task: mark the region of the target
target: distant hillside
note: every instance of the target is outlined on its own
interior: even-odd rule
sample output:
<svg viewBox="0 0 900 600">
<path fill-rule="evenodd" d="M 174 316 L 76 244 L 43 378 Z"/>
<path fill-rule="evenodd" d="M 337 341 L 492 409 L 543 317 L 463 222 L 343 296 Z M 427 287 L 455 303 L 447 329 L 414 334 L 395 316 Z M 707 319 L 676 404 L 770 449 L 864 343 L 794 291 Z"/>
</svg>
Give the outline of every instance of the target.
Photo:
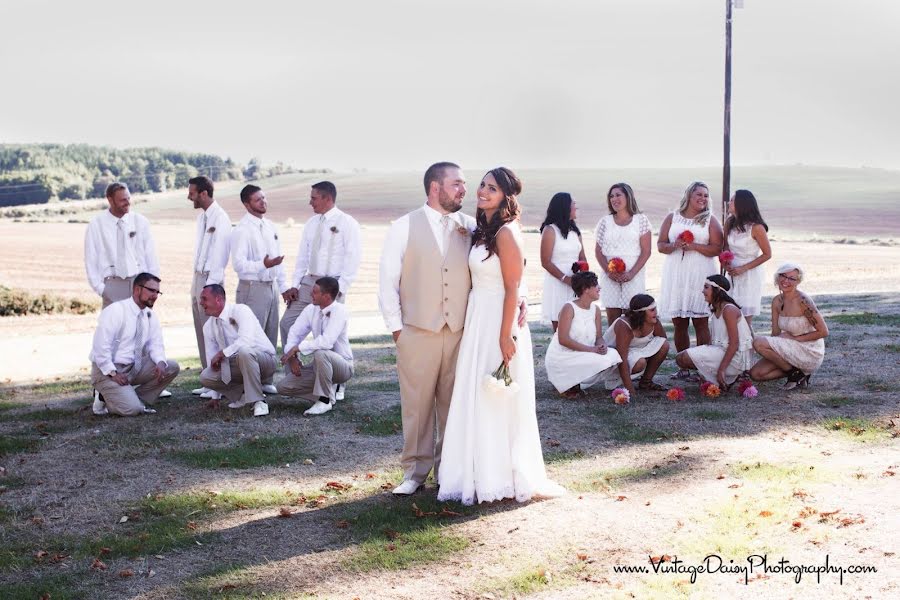
<svg viewBox="0 0 900 600">
<path fill-rule="evenodd" d="M 254 158 L 245 166 L 217 155 L 174 151 L 160 148 L 143 148 L 121 149 L 80 144 L 75 145 L 43 144 L 0 144 L 0 207 L 44 203 L 53 200 L 85 199 L 104 196 L 106 186 L 113 181 L 125 182 L 133 192 L 161 192 L 169 189 L 187 187 L 189 178 L 202 174 L 216 181 L 231 180 L 249 180 L 295 171 L 281 163 L 265 168 Z"/>
</svg>

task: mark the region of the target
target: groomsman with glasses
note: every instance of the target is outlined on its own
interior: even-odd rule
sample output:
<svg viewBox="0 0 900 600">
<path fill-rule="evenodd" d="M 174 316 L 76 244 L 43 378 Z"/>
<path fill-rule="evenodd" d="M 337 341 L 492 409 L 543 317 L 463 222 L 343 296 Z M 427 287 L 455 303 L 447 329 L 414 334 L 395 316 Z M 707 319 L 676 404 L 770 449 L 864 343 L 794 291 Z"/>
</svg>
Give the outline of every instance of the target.
<svg viewBox="0 0 900 600">
<path fill-rule="evenodd" d="M 214 192 L 214 184 L 208 177 L 198 176 L 189 180 L 188 200 L 192 201 L 194 209 L 200 209 L 201 213 L 197 218 L 193 268 L 194 273 L 191 291 L 193 321 L 202 369 L 208 367 L 204 342 L 203 327 L 208 317 L 200 305 L 200 295 L 204 287 L 210 284 L 219 284 L 224 286 L 224 271 L 229 259 L 232 225 L 227 213 L 213 198 Z M 219 393 L 204 387 L 192 390 L 192 394 L 205 398 L 219 399 Z"/>
<path fill-rule="evenodd" d="M 357 275 L 361 257 L 360 226 L 356 219 L 336 207 L 337 189 L 331 181 L 323 181 L 311 185 L 309 204 L 315 214 L 304 227 L 299 246 L 291 288 L 287 290 L 287 305 L 280 325 L 283 348 L 288 349 L 288 333 L 298 317 L 312 301 L 312 290 L 318 279 L 328 277 L 338 280 L 339 290 L 332 300 L 345 303 L 347 293 Z M 344 385 L 336 385 L 335 399 L 340 400 L 344 394 Z"/>
<path fill-rule="evenodd" d="M 160 295 L 160 278 L 144 271 L 134 278 L 131 297 L 111 304 L 101 311 L 90 356 L 92 367 L 91 377 L 95 392 L 92 410 L 95 415 L 112 414 L 126 416 L 156 413 L 154 409 L 147 406 L 148 402 L 158 397 L 160 393 L 179 373 L 180 368 L 177 362 L 166 359 L 159 320 L 151 310 Z"/>
</svg>

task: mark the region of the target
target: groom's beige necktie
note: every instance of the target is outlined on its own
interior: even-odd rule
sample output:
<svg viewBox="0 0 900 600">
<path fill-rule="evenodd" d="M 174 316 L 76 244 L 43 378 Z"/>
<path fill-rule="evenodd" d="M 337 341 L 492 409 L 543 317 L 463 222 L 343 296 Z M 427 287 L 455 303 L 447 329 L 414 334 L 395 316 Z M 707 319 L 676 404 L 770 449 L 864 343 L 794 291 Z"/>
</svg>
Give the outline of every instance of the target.
<svg viewBox="0 0 900 600">
<path fill-rule="evenodd" d="M 116 277 L 125 278 L 128 276 L 125 226 L 123 219 L 118 219 L 116 225 L 116 252 L 114 268 Z"/>
<path fill-rule="evenodd" d="M 224 351 L 227 346 L 225 339 L 223 318 L 219 317 L 215 317 L 215 334 L 216 340 L 219 345 L 220 349 Z M 223 383 L 227 384 L 231 382 L 230 359 L 226 355 L 222 360 L 220 367 L 221 372 L 221 376 Z"/>
<path fill-rule="evenodd" d="M 441 224 L 442 246 L 442 255 L 446 257 L 450 243 L 451 227 L 450 229 L 451 220 L 449 215 L 443 215 L 440 220 Z"/>
</svg>

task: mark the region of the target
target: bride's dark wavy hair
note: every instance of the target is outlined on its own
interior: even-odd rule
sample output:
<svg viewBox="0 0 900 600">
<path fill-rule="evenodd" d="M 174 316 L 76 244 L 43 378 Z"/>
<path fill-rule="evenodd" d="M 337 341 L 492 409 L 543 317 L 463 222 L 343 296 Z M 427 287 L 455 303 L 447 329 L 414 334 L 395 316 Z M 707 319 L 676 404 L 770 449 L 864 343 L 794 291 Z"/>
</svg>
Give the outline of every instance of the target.
<svg viewBox="0 0 900 600">
<path fill-rule="evenodd" d="M 496 236 L 501 227 L 508 223 L 517 220 L 521 212 L 517 197 L 522 191 L 522 183 L 513 171 L 505 167 L 498 167 L 489 171 L 485 175 L 489 174 L 493 176 L 499 188 L 504 193 L 504 198 L 500 203 L 499 208 L 489 223 L 483 210 L 476 209 L 476 228 L 473 234 L 473 246 L 483 242 L 488 252 L 486 259 L 496 253 Z"/>
</svg>

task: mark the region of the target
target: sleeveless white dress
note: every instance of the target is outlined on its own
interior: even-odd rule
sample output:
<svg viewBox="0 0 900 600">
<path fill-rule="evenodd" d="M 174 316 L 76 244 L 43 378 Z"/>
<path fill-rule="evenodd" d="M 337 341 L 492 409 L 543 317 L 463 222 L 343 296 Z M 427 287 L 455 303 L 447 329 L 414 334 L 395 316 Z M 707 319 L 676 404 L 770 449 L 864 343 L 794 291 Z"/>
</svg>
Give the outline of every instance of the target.
<svg viewBox="0 0 900 600">
<path fill-rule="evenodd" d="M 460 344 L 456 370 L 456 379 L 445 431 L 439 477 L 439 500 L 456 500 L 468 505 L 508 498 L 523 502 L 535 496 L 555 496 L 565 494 L 564 489 L 546 477 L 535 407 L 534 363 L 529 328 L 513 326 L 513 335 L 517 336 L 517 352 L 509 364 L 512 377 L 519 387 L 517 393 L 499 397 L 484 390 L 482 381 L 502 363 L 502 357 L 498 343 L 505 294 L 499 259 L 496 254 L 485 260 L 488 253 L 483 245 L 471 248 L 469 259 L 473 287 L 469 295 L 464 332 Z M 509 224 L 516 237 L 521 240 L 521 233 L 517 224 Z"/>
<path fill-rule="evenodd" d="M 629 346 L 627 354 L 628 365 L 633 366 L 640 358 L 648 359 L 656 354 L 666 341 L 666 338 L 655 336 L 652 330 L 648 335 L 640 337 L 634 336 Z M 620 322 L 630 328 L 628 321 L 625 316 L 621 316 L 605 331 L 603 336 L 605 341 L 610 348 L 615 348 L 616 341 L 615 328 Z M 605 387 L 610 391 L 623 384 L 617 369 L 607 373 L 605 380 Z M 631 380 L 639 380 L 646 368 L 639 372 L 631 374 Z"/>
<path fill-rule="evenodd" d="M 566 303 L 574 299 L 575 295 L 570 285 L 563 282 L 544 270 L 544 277 L 542 299 L 542 317 L 545 322 L 558 321 L 559 312 Z M 576 232 L 570 231 L 567 238 L 564 238 L 556 224 L 549 225 L 555 233 L 554 245 L 551 255 L 551 263 L 568 276 L 572 276 L 572 264 L 578 260 L 582 249 L 581 240 Z"/>
<path fill-rule="evenodd" d="M 652 229 L 648 218 L 642 213 L 634 214 L 630 224 L 623 226 L 616 224 L 614 215 L 607 215 L 600 219 L 595 230 L 595 237 L 605 257 L 609 260 L 618 257 L 626 263 L 626 270 L 631 268 L 637 261 L 640 255 L 640 237 Z M 597 269 L 600 277 L 601 302 L 604 307 L 627 309 L 632 296 L 641 293 L 646 293 L 645 274 L 645 267 L 630 281 L 622 284 L 612 281 L 608 276 L 607 265 L 599 265 Z"/>
<path fill-rule="evenodd" d="M 744 316 L 752 316 L 759 315 L 761 311 L 761 300 L 764 275 L 761 265 L 735 277 L 728 276 L 732 282 L 732 288 L 728 293 L 740 307 Z M 744 232 L 733 230 L 728 233 L 728 248 L 734 254 L 733 267 L 742 266 L 756 259 L 762 253 L 758 244 L 751 234 L 751 228 Z"/>
<path fill-rule="evenodd" d="M 545 365 L 548 379 L 559 392 L 563 392 L 578 384 L 583 388 L 587 388 L 606 378 L 609 370 L 615 370 L 622 358 L 612 347 L 604 354 L 576 351 L 561 345 L 557 332 L 553 337 L 546 352 Z M 573 302 L 569 302 L 575 311 L 570 330 L 570 336 L 573 340 L 586 345 L 595 345 L 597 334 L 595 320 L 599 307 L 594 303 L 587 309 L 583 309 Z"/>
<path fill-rule="evenodd" d="M 697 346 L 687 349 L 688 354 L 699 372 L 707 381 L 716 382 L 718 369 L 725 354 L 729 341 L 726 324 L 723 317 L 712 314 L 709 320 L 711 343 L 707 345 Z M 751 330 L 745 319 L 741 318 L 738 322 L 738 347 L 734 356 L 726 368 L 725 379 L 728 384 L 732 383 L 745 371 L 751 369 L 758 357 L 752 346 L 753 338 Z"/>
<path fill-rule="evenodd" d="M 705 256 L 699 252 L 677 250 L 666 256 L 663 266 L 661 292 L 658 300 L 660 317 L 665 319 L 678 318 L 708 317 L 710 313 L 708 305 L 702 294 L 705 280 L 708 276 L 719 273 L 717 262 L 711 257 Z M 712 217 L 708 218 L 705 225 L 700 225 L 692 219 L 687 219 L 677 212 L 673 213 L 667 241 L 674 242 L 683 231 L 690 230 L 694 236 L 694 243 L 707 244 L 710 238 L 709 229 Z"/>
<path fill-rule="evenodd" d="M 803 342 L 780 336 L 763 336 L 769 343 L 772 349 L 787 362 L 807 374 L 811 374 L 819 368 L 824 360 L 825 348 L 825 340 L 821 338 L 810 342 Z M 780 315 L 778 323 L 780 329 L 793 335 L 801 335 L 812 332 L 816 329 L 805 316 L 786 316 Z"/>
</svg>

